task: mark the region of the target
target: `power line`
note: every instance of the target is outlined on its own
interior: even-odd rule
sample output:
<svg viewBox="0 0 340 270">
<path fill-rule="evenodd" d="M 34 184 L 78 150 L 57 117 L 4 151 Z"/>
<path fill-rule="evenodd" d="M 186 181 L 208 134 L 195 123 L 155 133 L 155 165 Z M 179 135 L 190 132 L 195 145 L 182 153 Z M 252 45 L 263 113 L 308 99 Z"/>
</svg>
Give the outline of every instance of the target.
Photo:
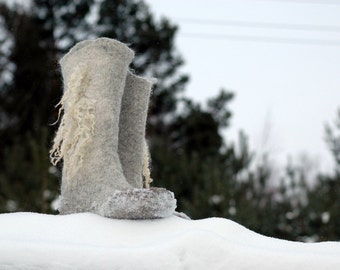
<svg viewBox="0 0 340 270">
<path fill-rule="evenodd" d="M 256 1 L 269 2 L 278 2 L 290 4 L 309 4 L 326 5 L 340 5 L 340 1 L 336 1 L 318 0 L 258 0 Z"/>
<path fill-rule="evenodd" d="M 291 38 L 272 37 L 256 36 L 229 35 L 227 34 L 214 34 L 192 33 L 179 33 L 179 35 L 185 38 L 211 39 L 220 40 L 234 40 L 248 42 L 255 42 L 278 43 L 288 44 L 303 45 L 308 45 L 329 46 L 340 46 L 340 40 L 331 40 L 313 39 Z"/>
<path fill-rule="evenodd" d="M 208 19 L 186 18 L 177 18 L 177 20 L 184 23 L 212 25 L 217 26 L 232 26 L 252 28 L 280 29 L 283 30 L 293 30 L 316 31 L 325 31 L 340 32 L 340 26 L 326 25 L 321 25 L 299 24 L 284 23 L 266 22 L 251 22 L 247 21 L 227 20 L 214 20 Z"/>
</svg>

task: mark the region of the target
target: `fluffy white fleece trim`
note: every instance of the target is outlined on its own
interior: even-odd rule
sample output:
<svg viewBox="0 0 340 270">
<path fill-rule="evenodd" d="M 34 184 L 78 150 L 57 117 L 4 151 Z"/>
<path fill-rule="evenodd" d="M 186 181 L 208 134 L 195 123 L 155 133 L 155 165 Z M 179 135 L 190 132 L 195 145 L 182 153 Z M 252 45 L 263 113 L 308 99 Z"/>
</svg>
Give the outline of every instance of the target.
<svg viewBox="0 0 340 270">
<path fill-rule="evenodd" d="M 52 148 L 50 151 L 50 158 L 53 165 L 56 165 L 62 158 L 64 161 L 63 167 L 65 178 L 68 180 L 73 177 L 78 170 L 83 166 L 83 158 L 86 154 L 86 146 L 91 143 L 93 138 L 95 121 L 95 100 L 86 96 L 86 86 L 89 82 L 88 71 L 87 67 L 81 66 L 77 66 L 65 86 L 64 94 L 61 100 L 56 106 L 60 106 L 58 120 L 60 115 L 63 113 L 59 128 L 54 139 Z"/>
</svg>

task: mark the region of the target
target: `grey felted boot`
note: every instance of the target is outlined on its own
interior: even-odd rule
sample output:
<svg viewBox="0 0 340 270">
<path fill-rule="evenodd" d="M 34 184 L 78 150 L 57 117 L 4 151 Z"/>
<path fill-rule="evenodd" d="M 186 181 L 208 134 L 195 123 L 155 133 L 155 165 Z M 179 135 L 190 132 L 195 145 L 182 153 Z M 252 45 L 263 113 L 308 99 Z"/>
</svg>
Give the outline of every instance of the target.
<svg viewBox="0 0 340 270">
<path fill-rule="evenodd" d="M 63 173 L 62 177 L 60 214 L 64 214 L 89 211 L 110 216 L 110 209 L 103 209 L 108 198 L 118 190 L 126 190 L 132 187 L 125 179 L 118 154 L 118 143 L 119 121 L 122 97 L 124 89 L 128 67 L 135 53 L 124 44 L 107 38 L 101 38 L 94 41 L 86 41 L 78 43 L 60 60 L 65 89 L 61 104 L 64 114 L 51 151 L 52 160 L 54 164 L 63 158 Z"/>
<path fill-rule="evenodd" d="M 153 81 L 135 75 L 130 72 L 127 73 L 125 88 L 123 95 L 119 126 L 119 140 L 118 151 L 124 174 L 127 181 L 135 188 L 142 188 L 143 186 L 142 174 L 143 160 L 149 158 L 144 156 L 147 155 L 147 148 L 145 140 L 145 130 L 148 107 L 151 90 L 153 83 Z"/>
<path fill-rule="evenodd" d="M 135 189 L 120 192 L 110 198 L 111 202 L 107 202 L 115 206 L 116 211 L 115 215 L 124 218 L 139 219 L 168 217 L 173 214 L 176 207 L 176 200 L 173 193 L 163 188 L 149 188 L 149 185 L 152 180 L 150 177 L 149 162 L 149 153 L 147 144 L 145 138 L 145 130 L 148 107 L 151 89 L 156 80 L 152 80 L 137 76 L 128 71 L 122 103 L 119 126 L 119 138 L 118 151 L 124 174 L 127 180 Z M 143 188 L 143 180 L 142 175 L 144 176 L 145 184 L 145 188 Z M 116 205 L 122 205 L 121 209 Z"/>
</svg>

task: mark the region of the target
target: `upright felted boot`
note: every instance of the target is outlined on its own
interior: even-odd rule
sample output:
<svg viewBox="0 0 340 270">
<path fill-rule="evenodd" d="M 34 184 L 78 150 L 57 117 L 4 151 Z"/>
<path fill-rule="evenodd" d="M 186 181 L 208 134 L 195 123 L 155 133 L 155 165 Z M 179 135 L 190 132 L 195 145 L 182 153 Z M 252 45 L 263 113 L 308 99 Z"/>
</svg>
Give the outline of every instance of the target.
<svg viewBox="0 0 340 270">
<path fill-rule="evenodd" d="M 62 74 L 64 81 L 64 95 L 60 103 L 62 107 L 64 114 L 51 151 L 52 160 L 54 164 L 63 159 L 60 214 L 65 214 L 89 211 L 107 216 L 114 216 L 111 209 L 106 209 L 108 198 L 118 190 L 127 190 L 132 187 L 125 179 L 118 154 L 118 137 L 122 95 L 124 90 L 128 67 L 134 55 L 133 51 L 120 42 L 106 38 L 101 38 L 94 41 L 88 41 L 80 42 L 67 53 L 60 61 Z"/>
<path fill-rule="evenodd" d="M 150 95 L 153 81 L 135 75 L 129 72 L 126 78 L 125 90 L 123 95 L 119 126 L 119 139 L 118 152 L 126 179 L 134 188 L 143 188 L 143 183 L 142 175 L 143 167 L 143 162 L 148 163 L 148 152 L 145 140 L 145 129 Z M 148 164 L 145 164 L 144 173 L 148 168 Z M 151 180 L 146 179 L 146 183 Z M 147 174 L 146 177 L 150 177 Z"/>
<path fill-rule="evenodd" d="M 124 174 L 128 182 L 135 189 L 124 192 L 117 193 L 118 196 L 111 196 L 112 205 L 120 205 L 127 208 L 129 218 L 136 219 L 156 218 L 165 217 L 172 215 L 176 207 L 176 200 L 173 193 L 163 188 L 150 188 L 149 185 L 152 180 L 150 177 L 149 162 L 149 153 L 147 144 L 145 138 L 145 129 L 150 95 L 152 86 L 156 81 L 137 76 L 129 72 L 127 75 L 120 116 L 119 129 L 119 138 L 118 151 Z M 119 212 L 123 215 L 126 209 L 122 208 Z M 144 184 L 145 188 L 143 188 L 143 179 L 142 174 L 144 177 Z"/>
</svg>

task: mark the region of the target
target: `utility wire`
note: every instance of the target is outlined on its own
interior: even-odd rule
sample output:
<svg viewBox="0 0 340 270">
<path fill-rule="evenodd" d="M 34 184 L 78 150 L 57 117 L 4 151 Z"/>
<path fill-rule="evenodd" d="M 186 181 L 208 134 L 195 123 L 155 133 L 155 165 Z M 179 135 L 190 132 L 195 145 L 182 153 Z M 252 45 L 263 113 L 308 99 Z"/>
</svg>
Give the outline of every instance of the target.
<svg viewBox="0 0 340 270">
<path fill-rule="evenodd" d="M 179 35 L 184 38 L 193 38 L 209 40 L 215 39 L 216 40 L 235 40 L 249 42 L 255 42 L 278 43 L 290 44 L 303 45 L 308 45 L 329 46 L 340 46 L 340 40 L 327 40 L 317 39 L 287 38 L 275 37 L 253 36 L 232 35 L 224 34 L 213 34 L 191 33 L 183 33 L 179 32 Z"/>
<path fill-rule="evenodd" d="M 256 1 L 267 2 L 277 2 L 291 4 L 310 4 L 327 5 L 340 5 L 340 1 L 335 1 L 319 0 L 312 1 L 314 0 L 258 0 Z"/>
<path fill-rule="evenodd" d="M 340 26 L 326 25 L 321 25 L 299 24 L 284 23 L 266 22 L 251 22 L 247 21 L 227 20 L 215 20 L 207 19 L 185 18 L 176 18 L 179 22 L 204 25 L 225 26 L 232 26 L 252 28 L 280 29 L 281 30 L 293 30 L 316 31 L 323 31 L 340 32 Z"/>
</svg>

